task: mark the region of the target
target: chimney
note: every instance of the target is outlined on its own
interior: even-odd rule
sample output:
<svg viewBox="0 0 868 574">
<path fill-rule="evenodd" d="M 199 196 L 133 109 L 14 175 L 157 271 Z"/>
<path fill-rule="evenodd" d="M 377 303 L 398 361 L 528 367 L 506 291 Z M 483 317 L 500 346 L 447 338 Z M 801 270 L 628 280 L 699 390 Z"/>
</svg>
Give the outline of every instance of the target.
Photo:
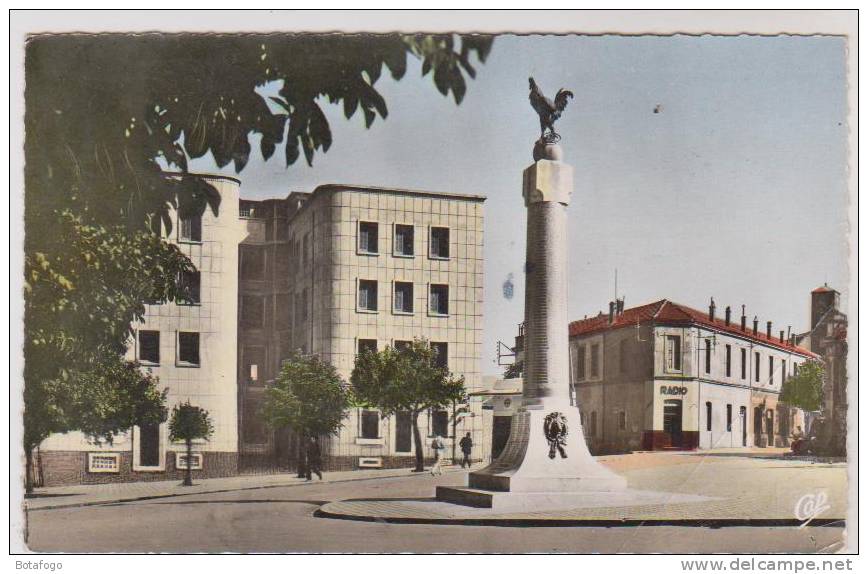
<svg viewBox="0 0 868 574">
<path fill-rule="evenodd" d="M 725 325 L 729 327 L 731 320 L 731 308 L 732 307 L 728 306 L 725 309 Z"/>
<path fill-rule="evenodd" d="M 609 324 L 613 323 L 614 319 L 615 306 L 615 302 L 611 301 L 609 303 Z"/>
<path fill-rule="evenodd" d="M 715 310 L 716 308 L 713 297 L 711 297 L 709 307 L 709 321 L 713 322 L 715 318 Z"/>
<path fill-rule="evenodd" d="M 746 330 L 746 320 L 745 309 L 745 305 L 742 305 L 741 324 L 741 330 L 744 331 Z"/>
<path fill-rule="evenodd" d="M 784 343 L 784 330 L 780 330 L 779 335 L 780 343 Z"/>
<path fill-rule="evenodd" d="M 767 321 L 767 323 L 766 328 L 767 326 L 766 333 L 767 339 L 771 340 L 772 338 L 772 321 Z"/>
<path fill-rule="evenodd" d="M 758 319 L 756 315 L 753 320 L 753 334 L 756 335 L 757 335 L 758 331 Z"/>
<path fill-rule="evenodd" d="M 787 330 L 787 339 L 790 340 L 791 338 L 791 326 L 788 325 Z"/>
<path fill-rule="evenodd" d="M 623 296 L 619 299 L 616 299 L 616 307 L 617 315 L 620 316 L 624 313 L 625 300 Z"/>
</svg>

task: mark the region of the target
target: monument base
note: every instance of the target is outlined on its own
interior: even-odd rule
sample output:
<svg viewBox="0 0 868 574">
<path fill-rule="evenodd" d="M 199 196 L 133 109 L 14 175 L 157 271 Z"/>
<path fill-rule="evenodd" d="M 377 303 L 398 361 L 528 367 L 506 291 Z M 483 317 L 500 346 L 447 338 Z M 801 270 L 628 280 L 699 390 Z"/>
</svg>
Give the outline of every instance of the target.
<svg viewBox="0 0 868 574">
<path fill-rule="evenodd" d="M 509 439 L 500 457 L 486 468 L 470 473 L 467 488 L 437 488 L 437 500 L 492 509 L 495 504 L 508 504 L 502 494 L 522 493 L 516 500 L 557 501 L 561 504 L 581 503 L 591 496 L 627 490 L 626 479 L 614 473 L 597 462 L 589 452 L 583 438 L 578 409 L 565 401 L 546 399 L 543 404 L 523 407 L 514 415 Z"/>
</svg>

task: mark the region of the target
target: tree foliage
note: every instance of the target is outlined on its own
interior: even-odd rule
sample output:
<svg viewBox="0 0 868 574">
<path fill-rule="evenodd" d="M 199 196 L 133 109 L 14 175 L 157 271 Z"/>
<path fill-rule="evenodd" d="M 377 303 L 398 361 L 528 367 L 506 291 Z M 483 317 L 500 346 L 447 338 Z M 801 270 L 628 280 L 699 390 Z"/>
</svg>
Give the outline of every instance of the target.
<svg viewBox="0 0 868 574">
<path fill-rule="evenodd" d="M 188 401 L 174 407 L 169 423 L 169 437 L 171 441 L 184 441 L 186 446 L 186 470 L 183 486 L 192 486 L 192 441 L 199 439 L 208 440 L 214 431 L 210 415 L 206 409 L 193 405 Z"/>
<path fill-rule="evenodd" d="M 416 452 L 416 469 L 421 471 L 423 463 L 421 437 L 418 427 L 418 415 L 428 409 L 438 409 L 467 401 L 463 376 L 457 377 L 444 368 L 437 366 L 435 351 L 425 339 L 415 339 L 407 348 L 397 349 L 388 346 L 380 352 L 367 351 L 358 355 L 351 377 L 353 391 L 360 401 L 380 410 L 385 417 L 401 412 L 410 412 Z"/>
<path fill-rule="evenodd" d="M 263 418 L 270 427 L 275 429 L 290 427 L 297 433 L 304 437 L 336 434 L 341 428 L 352 400 L 349 390 L 333 366 L 316 356 L 295 355 L 284 362 L 282 369 L 275 383 L 265 390 L 265 398 L 262 411 Z"/>
<path fill-rule="evenodd" d="M 796 374 L 787 378 L 783 385 L 779 401 L 802 409 L 806 411 L 817 411 L 822 407 L 824 370 L 823 365 L 818 361 L 811 360 L 800 365 Z"/>
</svg>

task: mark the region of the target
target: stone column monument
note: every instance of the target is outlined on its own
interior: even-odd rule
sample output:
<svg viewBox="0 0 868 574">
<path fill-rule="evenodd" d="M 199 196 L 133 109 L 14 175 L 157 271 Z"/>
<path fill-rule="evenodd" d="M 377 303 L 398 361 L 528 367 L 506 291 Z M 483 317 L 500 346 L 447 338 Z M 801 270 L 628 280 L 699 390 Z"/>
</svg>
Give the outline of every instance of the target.
<svg viewBox="0 0 868 574">
<path fill-rule="evenodd" d="M 525 325 L 525 353 L 522 406 L 513 417 L 510 436 L 499 458 L 487 467 L 469 474 L 469 488 L 438 487 L 437 496 L 439 500 L 492 508 L 496 498 L 498 507 L 532 506 L 541 498 L 568 504 L 571 493 L 577 502 L 587 498 L 589 493 L 626 490 L 626 480 L 596 462 L 589 452 L 584 439 L 578 406 L 571 401 L 569 364 L 567 301 L 567 210 L 573 190 L 573 168 L 565 162 L 553 125 L 573 93 L 559 90 L 554 102 L 543 96 L 531 77 L 531 103 L 540 115 L 542 135 L 535 145 L 533 153 L 534 163 L 523 171 L 523 196 L 527 212 Z"/>
</svg>

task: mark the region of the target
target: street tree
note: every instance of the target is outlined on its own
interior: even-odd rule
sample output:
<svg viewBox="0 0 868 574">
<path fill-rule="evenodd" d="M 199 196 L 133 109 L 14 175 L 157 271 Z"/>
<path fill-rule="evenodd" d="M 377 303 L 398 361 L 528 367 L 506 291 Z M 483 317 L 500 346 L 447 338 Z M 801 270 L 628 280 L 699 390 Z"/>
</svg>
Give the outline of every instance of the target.
<svg viewBox="0 0 868 574">
<path fill-rule="evenodd" d="M 82 430 L 74 417 L 58 414 L 48 422 L 33 420 L 65 405 L 50 393 L 59 385 L 77 385 L 98 376 L 104 362 L 114 363 L 129 341 L 131 321 L 142 318 L 145 303 L 177 300 L 180 271 L 193 268 L 187 258 L 153 231 L 171 233 L 174 212 L 184 216 L 219 210 L 220 198 L 212 184 L 188 174 L 188 160 L 211 154 L 218 166 L 232 165 L 237 173 L 247 165 L 254 142 L 266 160 L 281 147 L 287 167 L 303 156 L 310 165 L 316 152 L 327 152 L 333 139 L 322 105 L 340 105 L 347 120 L 360 113 L 366 127 L 389 113 L 385 101 L 374 85 L 385 71 L 396 81 L 406 74 L 408 57 L 418 58 L 437 89 L 460 103 L 475 72 L 472 56 L 483 63 L 491 48 L 491 36 L 285 34 L 251 35 L 79 34 L 73 35 L 38 35 L 28 38 L 25 54 L 25 346 L 25 451 L 28 457 L 47 433 Z"/>
<path fill-rule="evenodd" d="M 380 351 L 366 351 L 357 356 L 351 379 L 353 391 L 360 402 L 377 409 L 385 416 L 391 416 L 401 412 L 409 412 L 415 448 L 415 471 L 421 472 L 424 468 L 422 441 L 418 425 L 419 415 L 429 409 L 441 409 L 451 405 L 467 402 L 463 376 L 457 377 L 446 368 L 437 365 L 436 352 L 425 339 L 415 339 L 407 347 L 399 349 L 389 346 Z"/>
<path fill-rule="evenodd" d="M 806 411 L 818 411 L 822 407 L 824 370 L 823 366 L 819 361 L 809 360 L 799 366 L 797 373 L 787 378 L 783 385 L 779 399 L 782 402 Z"/>
<path fill-rule="evenodd" d="M 266 389 L 262 413 L 263 419 L 269 427 L 275 430 L 289 428 L 294 431 L 298 439 L 298 476 L 303 476 L 306 465 L 305 447 L 308 438 L 313 437 L 337 434 L 342 426 L 352 402 L 350 390 L 337 372 L 334 366 L 315 355 L 294 355 L 284 362 L 277 380 Z"/>
<path fill-rule="evenodd" d="M 208 411 L 194 405 L 188 401 L 174 407 L 169 423 L 169 437 L 171 441 L 184 441 L 186 448 L 186 472 L 182 486 L 193 486 L 192 477 L 192 444 L 194 440 L 202 439 L 208 440 L 213 433 L 213 425 Z"/>
</svg>

